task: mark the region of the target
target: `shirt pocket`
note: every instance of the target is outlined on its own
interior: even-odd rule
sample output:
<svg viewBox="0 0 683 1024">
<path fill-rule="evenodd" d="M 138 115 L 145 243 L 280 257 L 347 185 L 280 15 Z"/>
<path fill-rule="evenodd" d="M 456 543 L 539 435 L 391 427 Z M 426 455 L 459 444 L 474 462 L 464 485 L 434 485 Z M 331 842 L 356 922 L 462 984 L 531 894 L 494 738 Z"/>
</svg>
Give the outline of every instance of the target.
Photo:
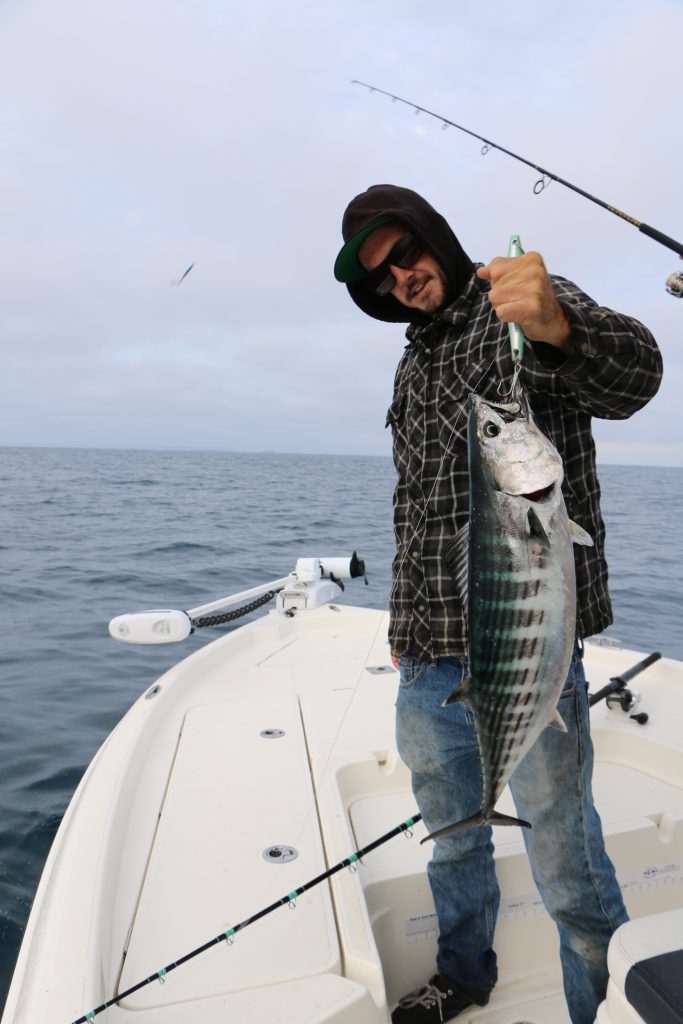
<svg viewBox="0 0 683 1024">
<path fill-rule="evenodd" d="M 488 370 L 494 370 L 490 359 L 482 359 L 470 364 L 460 371 L 441 377 L 438 381 L 436 391 L 436 407 L 437 427 L 442 451 L 450 451 L 467 444 L 468 413 L 469 409 L 468 399 L 470 394 L 476 393 L 496 401 L 500 401 L 496 394 L 496 386 Z"/>
<path fill-rule="evenodd" d="M 407 403 L 405 394 L 400 394 L 394 399 L 387 412 L 385 424 L 385 428 L 390 427 L 392 432 L 394 456 L 400 459 L 404 457 L 408 449 L 409 439 L 409 432 L 407 420 Z"/>
</svg>

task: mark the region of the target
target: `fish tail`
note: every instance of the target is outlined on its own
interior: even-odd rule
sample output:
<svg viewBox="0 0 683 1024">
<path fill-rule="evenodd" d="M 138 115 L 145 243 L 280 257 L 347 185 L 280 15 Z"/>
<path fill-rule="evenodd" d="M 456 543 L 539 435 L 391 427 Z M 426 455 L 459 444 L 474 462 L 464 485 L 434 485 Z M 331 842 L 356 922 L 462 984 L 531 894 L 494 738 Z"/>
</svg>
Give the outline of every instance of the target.
<svg viewBox="0 0 683 1024">
<path fill-rule="evenodd" d="M 421 844 L 453 833 L 468 828 L 490 824 L 502 826 L 517 826 L 531 829 L 531 824 L 525 820 L 503 814 L 494 810 L 486 811 L 482 808 L 472 816 L 439 829 L 430 834 L 421 840 Z"/>
<path fill-rule="evenodd" d="M 472 685 L 472 678 L 468 674 L 453 690 L 449 695 L 442 703 L 442 707 L 446 707 L 454 703 L 464 701 L 469 702 Z"/>
</svg>

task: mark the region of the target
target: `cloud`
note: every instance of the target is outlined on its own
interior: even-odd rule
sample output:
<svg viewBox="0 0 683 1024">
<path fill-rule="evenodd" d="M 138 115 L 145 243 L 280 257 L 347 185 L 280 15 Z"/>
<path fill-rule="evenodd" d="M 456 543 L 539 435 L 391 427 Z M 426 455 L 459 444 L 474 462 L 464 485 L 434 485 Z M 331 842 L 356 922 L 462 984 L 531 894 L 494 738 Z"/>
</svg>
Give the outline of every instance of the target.
<svg viewBox="0 0 683 1024">
<path fill-rule="evenodd" d="M 331 276 L 343 208 L 351 197 L 375 181 L 395 181 L 421 190 L 450 220 L 474 258 L 486 260 L 504 250 L 511 232 L 543 253 L 552 270 L 574 279 L 599 301 L 633 314 L 651 326 L 665 350 L 668 374 L 656 401 L 633 421 L 641 442 L 680 457 L 669 436 L 682 363 L 679 347 L 681 305 L 664 293 L 664 279 L 679 266 L 675 257 L 631 226 L 555 183 L 539 197 L 531 193 L 537 174 L 496 150 L 483 157 L 476 140 L 349 83 L 359 77 L 413 100 L 499 142 L 676 237 L 683 234 L 675 199 L 681 156 L 680 134 L 671 129 L 683 13 L 673 2 L 581 3 L 539 18 L 535 4 L 490 4 L 485 22 L 476 10 L 438 0 L 424 17 L 408 2 L 265 3 L 171 2 L 89 4 L 82 0 L 5 3 L 0 18 L 0 204 L 4 238 L 0 261 L 5 296 L 0 311 L 5 370 L 0 388 L 0 437 L 5 444 L 258 448 L 387 454 L 384 414 L 402 341 L 402 328 L 375 324 L 360 315 Z M 197 266 L 179 289 L 170 285 L 193 260 Z"/>
</svg>

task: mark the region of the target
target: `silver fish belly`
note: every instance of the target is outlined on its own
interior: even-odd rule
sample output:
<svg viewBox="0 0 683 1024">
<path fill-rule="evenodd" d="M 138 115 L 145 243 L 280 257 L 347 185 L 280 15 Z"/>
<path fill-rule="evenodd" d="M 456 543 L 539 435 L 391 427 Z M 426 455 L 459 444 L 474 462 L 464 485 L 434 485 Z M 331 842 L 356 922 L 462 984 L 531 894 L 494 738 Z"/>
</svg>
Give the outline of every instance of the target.
<svg viewBox="0 0 683 1024">
<path fill-rule="evenodd" d="M 431 839 L 460 829 L 488 823 L 530 826 L 527 822 L 495 812 L 495 804 L 515 769 L 548 724 L 566 731 L 556 707 L 570 664 L 575 636 L 576 597 L 573 543 L 592 545 L 590 535 L 569 520 L 561 491 L 563 468 L 559 453 L 535 424 L 525 396 L 519 391 L 514 402 L 496 405 L 472 395 L 468 423 L 470 508 L 469 525 L 458 535 L 452 557 L 468 621 L 469 675 L 445 703 L 465 700 L 472 706 L 482 763 L 483 785 L 482 807 L 474 816 L 431 833 Z"/>
</svg>

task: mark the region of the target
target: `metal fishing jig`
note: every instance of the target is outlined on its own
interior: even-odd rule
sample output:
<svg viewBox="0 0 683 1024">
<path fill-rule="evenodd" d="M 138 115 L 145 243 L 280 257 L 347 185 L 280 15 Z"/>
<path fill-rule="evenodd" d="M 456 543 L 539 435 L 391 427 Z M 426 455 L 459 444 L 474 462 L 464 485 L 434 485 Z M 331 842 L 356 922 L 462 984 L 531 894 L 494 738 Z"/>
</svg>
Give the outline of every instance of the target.
<svg viewBox="0 0 683 1024">
<path fill-rule="evenodd" d="M 523 356 L 523 352 L 525 337 L 521 327 L 518 323 L 511 322 L 509 325 L 509 334 L 512 358 L 516 369 L 521 362 Z M 509 242 L 507 257 L 515 257 L 523 255 L 524 251 L 522 247 L 519 235 L 511 235 Z"/>
</svg>

